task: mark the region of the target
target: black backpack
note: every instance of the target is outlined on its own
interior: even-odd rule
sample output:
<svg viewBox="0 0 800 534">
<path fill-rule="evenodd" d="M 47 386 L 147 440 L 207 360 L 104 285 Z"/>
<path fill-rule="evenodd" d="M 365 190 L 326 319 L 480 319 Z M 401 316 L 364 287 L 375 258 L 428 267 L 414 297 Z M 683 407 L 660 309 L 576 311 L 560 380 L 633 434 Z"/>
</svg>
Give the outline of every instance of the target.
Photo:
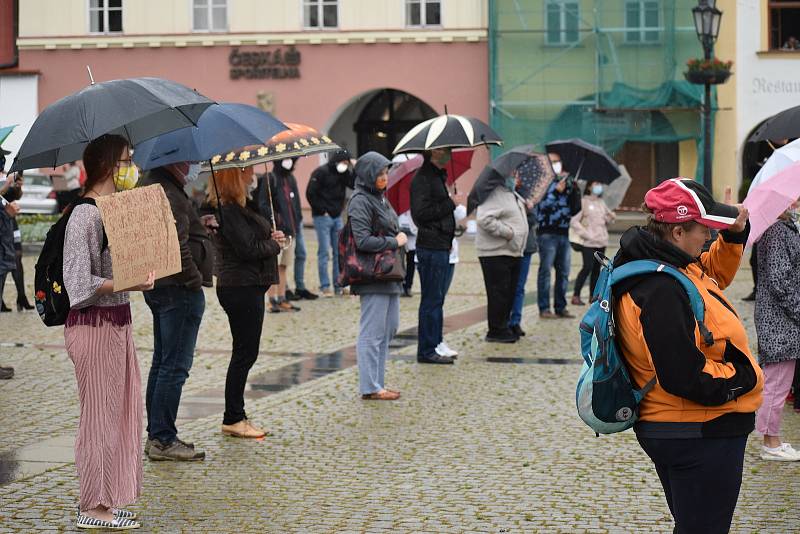
<svg viewBox="0 0 800 534">
<path fill-rule="evenodd" d="M 83 204 L 96 205 L 93 198 L 80 198 L 65 209 L 61 217 L 50 229 L 46 235 L 42 250 L 35 266 L 35 303 L 37 311 L 46 326 L 57 326 L 65 324 L 70 308 L 70 301 L 63 280 L 63 253 L 66 227 L 73 209 L 78 205 Z M 103 237 L 103 248 L 107 247 L 107 238 L 104 230 Z"/>
</svg>

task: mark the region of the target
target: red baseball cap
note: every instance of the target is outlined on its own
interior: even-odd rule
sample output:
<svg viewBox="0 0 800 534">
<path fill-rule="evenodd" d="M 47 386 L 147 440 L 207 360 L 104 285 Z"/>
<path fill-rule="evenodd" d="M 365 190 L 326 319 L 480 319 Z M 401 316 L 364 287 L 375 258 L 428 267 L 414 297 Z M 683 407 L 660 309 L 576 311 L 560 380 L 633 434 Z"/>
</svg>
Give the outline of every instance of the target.
<svg viewBox="0 0 800 534">
<path fill-rule="evenodd" d="M 725 230 L 735 223 L 739 213 L 738 209 L 734 206 L 716 202 L 710 192 L 702 185 L 694 180 L 683 178 L 673 178 L 665 181 L 658 186 L 648 191 L 645 197 L 645 204 L 653 213 L 654 218 L 659 222 L 672 223 L 680 223 L 690 221 L 695 221 L 707 227 L 719 230 Z"/>
</svg>

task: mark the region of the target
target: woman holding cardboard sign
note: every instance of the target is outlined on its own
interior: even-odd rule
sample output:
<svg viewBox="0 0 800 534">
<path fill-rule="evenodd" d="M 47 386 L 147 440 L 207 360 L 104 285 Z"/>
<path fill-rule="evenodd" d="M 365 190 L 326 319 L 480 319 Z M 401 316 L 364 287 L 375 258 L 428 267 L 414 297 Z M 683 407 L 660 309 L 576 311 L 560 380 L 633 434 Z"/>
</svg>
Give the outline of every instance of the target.
<svg viewBox="0 0 800 534">
<path fill-rule="evenodd" d="M 218 171 L 215 178 L 215 192 L 210 195 L 209 203 L 220 210 L 220 227 L 215 236 L 217 251 L 217 297 L 228 318 L 233 340 L 232 353 L 225 384 L 225 411 L 221 430 L 223 434 L 241 438 L 262 438 L 267 434 L 248 419 L 244 409 L 244 391 L 249 371 L 257 359 L 265 311 L 265 294 L 270 285 L 278 283 L 278 268 L 277 259 L 285 239 L 281 231 L 273 230 L 269 222 L 247 205 L 248 191 L 253 189 L 255 179 L 252 166 L 243 169 L 235 168 Z"/>
<path fill-rule="evenodd" d="M 74 455 L 81 487 L 77 528 L 136 529 L 135 514 L 119 508 L 135 501 L 140 493 L 142 478 L 141 440 L 142 402 L 140 372 L 133 342 L 128 291 L 147 291 L 153 288 L 154 273 L 142 284 L 125 291 L 114 292 L 112 264 L 100 213 L 94 202 L 96 198 L 134 187 L 139 174 L 130 159 L 128 144 L 124 138 L 113 135 L 104 135 L 93 141 L 85 149 L 83 160 L 88 176 L 83 197 L 64 216 L 68 217 L 63 250 L 63 280 L 70 302 L 70 311 L 65 324 L 65 347 L 75 366 L 81 411 Z"/>
</svg>

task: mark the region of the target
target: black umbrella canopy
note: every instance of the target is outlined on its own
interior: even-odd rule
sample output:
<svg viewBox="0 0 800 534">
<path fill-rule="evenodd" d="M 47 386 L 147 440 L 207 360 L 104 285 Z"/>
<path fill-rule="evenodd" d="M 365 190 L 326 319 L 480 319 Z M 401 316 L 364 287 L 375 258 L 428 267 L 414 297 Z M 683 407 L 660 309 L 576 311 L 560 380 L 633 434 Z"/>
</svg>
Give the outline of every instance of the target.
<svg viewBox="0 0 800 534">
<path fill-rule="evenodd" d="M 608 184 L 619 177 L 621 173 L 617 163 L 600 147 L 577 138 L 564 140 L 559 140 L 548 143 L 546 147 L 548 152 L 558 154 L 561 158 L 563 169 L 578 178 L 588 181 L 596 181 Z"/>
<path fill-rule="evenodd" d="M 487 165 L 480 174 L 468 196 L 467 203 L 467 207 L 468 213 L 472 213 L 481 204 L 486 200 L 495 188 L 505 185 L 505 176 L 500 173 L 490 165 Z"/>
<path fill-rule="evenodd" d="M 800 137 L 800 105 L 783 111 L 773 116 L 762 123 L 748 140 L 750 142 L 791 139 Z"/>
<path fill-rule="evenodd" d="M 485 144 L 502 145 L 502 138 L 487 125 L 478 119 L 459 115 L 447 114 L 425 121 L 415 126 L 402 138 L 393 151 L 394 154 L 409 152 L 421 152 L 439 148 L 454 148 L 473 147 Z"/>
<path fill-rule="evenodd" d="M 181 128 L 194 125 L 205 110 L 213 101 L 191 89 L 175 82 L 158 78 L 130 78 L 93 84 L 48 106 L 38 117 L 22 144 L 12 167 L 12 171 L 43 167 L 54 167 L 64 163 L 81 159 L 84 149 L 89 142 L 105 134 L 117 134 L 127 138 L 132 146 L 147 139 Z"/>
<path fill-rule="evenodd" d="M 536 154 L 534 145 L 521 145 L 513 148 L 505 152 L 493 160 L 490 165 L 499 172 L 502 176 L 509 176 L 515 170 L 525 161 Z"/>
</svg>

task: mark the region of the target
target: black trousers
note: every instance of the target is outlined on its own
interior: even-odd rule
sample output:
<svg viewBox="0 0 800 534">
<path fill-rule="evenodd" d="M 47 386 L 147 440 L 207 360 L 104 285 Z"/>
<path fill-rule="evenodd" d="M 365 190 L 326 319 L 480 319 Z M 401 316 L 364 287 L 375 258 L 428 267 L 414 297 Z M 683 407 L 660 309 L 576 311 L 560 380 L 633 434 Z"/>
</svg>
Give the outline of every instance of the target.
<svg viewBox="0 0 800 534">
<path fill-rule="evenodd" d="M 515 296 L 518 281 L 521 262 L 521 257 L 501 256 L 479 257 L 487 296 L 487 310 L 488 334 L 493 336 L 510 334 L 509 326 L 509 319 Z"/>
<path fill-rule="evenodd" d="M 234 424 L 246 418 L 244 407 L 244 392 L 249 372 L 258 357 L 265 310 L 265 300 L 266 286 L 222 287 L 217 286 L 217 294 L 220 304 L 228 317 L 233 341 L 232 353 L 226 377 L 225 392 L 225 409 L 223 424 L 229 425 Z"/>
<path fill-rule="evenodd" d="M 725 534 L 729 532 L 741 485 L 744 454 L 747 436 L 728 438 L 669 439 L 637 437 L 639 443 L 654 463 L 663 488 L 667 502 L 675 522 L 674 534 Z"/>
<path fill-rule="evenodd" d="M 749 262 L 752 272 L 752 276 L 754 284 L 754 290 L 758 284 L 758 241 L 752 245 L 751 254 Z"/>
<path fill-rule="evenodd" d="M 403 285 L 403 287 L 406 292 L 410 291 L 413 285 L 415 269 L 415 249 L 410 251 L 406 251 L 405 258 L 406 256 L 406 276 Z"/>
<path fill-rule="evenodd" d="M 595 252 L 599 252 L 605 254 L 606 247 L 594 248 L 583 246 L 581 250 L 583 263 L 582 267 L 576 278 L 573 295 L 579 297 L 588 276 L 590 280 L 589 293 L 591 298 L 594 292 L 595 286 L 599 277 L 601 266 L 594 257 Z"/>
</svg>

